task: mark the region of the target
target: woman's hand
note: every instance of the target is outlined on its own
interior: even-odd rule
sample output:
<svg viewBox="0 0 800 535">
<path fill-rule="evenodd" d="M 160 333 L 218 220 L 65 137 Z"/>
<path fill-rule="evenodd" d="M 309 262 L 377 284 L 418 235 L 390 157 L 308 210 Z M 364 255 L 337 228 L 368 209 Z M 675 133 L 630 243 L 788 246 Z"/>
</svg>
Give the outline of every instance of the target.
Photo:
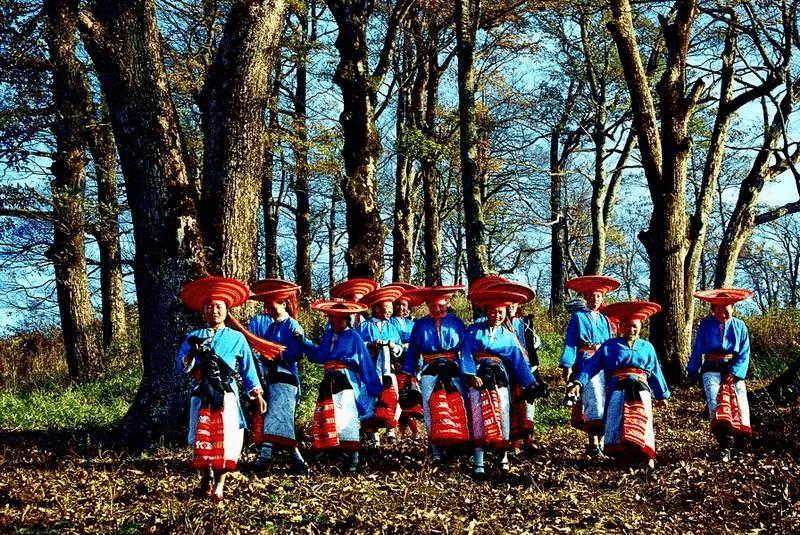
<svg viewBox="0 0 800 535">
<path fill-rule="evenodd" d="M 566 367 L 568 368 L 562 368 L 562 378 L 565 382 L 569 381 L 570 377 L 572 373 L 572 368 L 570 367 Z"/>
<path fill-rule="evenodd" d="M 483 382 L 481 378 L 477 376 L 471 376 L 470 382 L 470 386 L 476 389 L 479 389 L 483 387 Z"/>
<path fill-rule="evenodd" d="M 256 400 L 258 407 L 259 413 L 264 414 L 267 410 L 267 403 L 260 391 L 257 395 Z"/>
<path fill-rule="evenodd" d="M 655 406 L 660 408 L 667 409 L 669 405 L 668 400 L 664 399 L 660 400 L 656 400 L 655 402 Z"/>
</svg>

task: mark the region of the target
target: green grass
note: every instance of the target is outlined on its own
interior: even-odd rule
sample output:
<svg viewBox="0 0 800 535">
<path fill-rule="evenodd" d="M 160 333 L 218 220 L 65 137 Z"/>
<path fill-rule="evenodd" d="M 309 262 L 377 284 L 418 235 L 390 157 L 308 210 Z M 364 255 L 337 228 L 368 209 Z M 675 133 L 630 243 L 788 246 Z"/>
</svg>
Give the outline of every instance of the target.
<svg viewBox="0 0 800 535">
<path fill-rule="evenodd" d="M 107 426 L 112 424 L 124 416 L 132 400 L 141 379 L 140 372 L 121 372 L 101 380 L 77 386 L 63 387 L 54 381 L 40 381 L 17 393 L 0 393 L 0 426 L 7 429 L 46 429 L 85 428 Z"/>
</svg>

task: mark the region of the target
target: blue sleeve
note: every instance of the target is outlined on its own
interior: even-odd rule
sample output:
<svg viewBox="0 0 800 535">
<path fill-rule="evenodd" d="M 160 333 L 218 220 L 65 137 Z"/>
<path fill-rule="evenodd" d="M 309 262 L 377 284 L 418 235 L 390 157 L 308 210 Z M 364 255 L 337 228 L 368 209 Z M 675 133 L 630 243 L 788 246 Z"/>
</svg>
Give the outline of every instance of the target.
<svg viewBox="0 0 800 535">
<path fill-rule="evenodd" d="M 250 347 L 241 333 L 237 333 L 241 338 L 241 344 L 238 352 L 240 359 L 240 374 L 246 391 L 249 395 L 255 388 L 261 389 L 261 384 L 256 369 L 252 352 Z"/>
<path fill-rule="evenodd" d="M 577 358 L 577 352 L 579 341 L 580 328 L 579 321 L 577 314 L 573 314 L 570 319 L 566 333 L 564 345 L 559 365 L 562 368 L 572 368 L 574 365 Z"/>
<path fill-rule="evenodd" d="M 582 362 L 580 373 L 575 377 L 575 381 L 579 382 L 581 385 L 585 385 L 588 381 L 603 369 L 603 363 L 610 348 L 610 344 L 608 342 L 604 342 L 592 356 Z"/>
<path fill-rule="evenodd" d="M 521 346 L 517 338 L 516 333 L 510 332 L 513 338 L 507 358 L 507 363 L 510 364 L 517 381 L 524 387 L 537 384 L 532 373 L 527 359 L 523 353 Z"/>
<path fill-rule="evenodd" d="M 403 361 L 402 370 L 404 372 L 412 375 L 416 374 L 419 363 L 419 352 L 417 348 L 417 340 L 420 335 L 420 326 L 421 322 L 415 322 L 410 335 L 407 349 L 406 349 Z"/>
<path fill-rule="evenodd" d="M 659 360 L 656 354 L 654 346 L 648 343 L 648 347 L 649 357 L 653 363 L 651 372 L 648 378 L 648 383 L 653 391 L 655 399 L 667 399 L 671 397 L 671 393 L 668 386 L 662 371 Z"/>
<path fill-rule="evenodd" d="M 701 321 L 696 334 L 691 355 L 687 365 L 687 372 L 690 379 L 697 378 L 702 362 L 702 357 L 704 350 L 703 344 L 704 332 L 704 322 Z"/>
<path fill-rule="evenodd" d="M 360 378 L 366 387 L 368 393 L 373 396 L 379 396 L 383 389 L 383 385 L 381 379 L 378 375 L 375 365 L 367 348 L 361 337 L 355 336 L 352 343 L 354 351 L 357 355 L 359 363 Z"/>
<path fill-rule="evenodd" d="M 737 319 L 735 324 L 738 346 L 737 356 L 734 358 L 730 372 L 738 378 L 743 379 L 746 377 L 749 368 L 750 352 L 750 348 L 749 333 L 747 328 L 743 321 Z"/>
<path fill-rule="evenodd" d="M 176 364 L 176 370 L 178 374 L 182 374 L 187 373 L 191 370 L 184 365 L 184 359 L 189 353 L 191 349 L 188 343 L 189 336 L 186 336 L 183 342 L 179 348 L 177 353 Z"/>
</svg>

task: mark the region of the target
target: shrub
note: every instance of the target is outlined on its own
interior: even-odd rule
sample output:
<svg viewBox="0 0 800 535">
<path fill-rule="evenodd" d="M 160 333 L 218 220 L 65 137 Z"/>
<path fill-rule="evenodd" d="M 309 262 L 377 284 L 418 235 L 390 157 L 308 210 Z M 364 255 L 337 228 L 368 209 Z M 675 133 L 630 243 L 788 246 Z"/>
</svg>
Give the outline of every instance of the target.
<svg viewBox="0 0 800 535">
<path fill-rule="evenodd" d="M 778 375 L 787 369 L 789 364 L 800 358 L 800 311 L 789 308 L 772 310 L 763 315 L 743 318 L 748 327 L 751 344 L 751 353 L 750 376 L 754 378 L 763 378 Z"/>
</svg>

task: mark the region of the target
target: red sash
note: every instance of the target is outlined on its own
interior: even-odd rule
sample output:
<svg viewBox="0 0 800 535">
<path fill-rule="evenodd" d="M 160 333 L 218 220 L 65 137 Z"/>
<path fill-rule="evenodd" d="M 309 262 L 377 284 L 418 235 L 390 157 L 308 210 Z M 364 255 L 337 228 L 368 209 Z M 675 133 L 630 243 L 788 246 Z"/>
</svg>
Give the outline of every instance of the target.
<svg viewBox="0 0 800 535">
<path fill-rule="evenodd" d="M 223 409 L 213 410 L 207 407 L 200 407 L 194 445 L 194 455 L 192 465 L 194 469 L 202 469 L 210 467 L 214 469 L 219 470 L 225 467 L 223 441 L 224 437 L 223 416 Z"/>
<path fill-rule="evenodd" d="M 721 383 L 717 398 L 717 404 L 716 417 L 711 423 L 711 429 L 716 432 L 727 433 L 751 435 L 752 433 L 751 428 L 742 423 L 741 414 L 738 398 L 734 386 L 734 379 L 732 375 L 727 375 Z"/>
<path fill-rule="evenodd" d="M 456 389 L 448 393 L 443 387 L 432 391 L 429 403 L 429 407 L 431 419 L 431 443 L 440 446 L 449 446 L 468 442 L 470 438 L 464 401 L 460 393 Z"/>
<path fill-rule="evenodd" d="M 511 389 L 511 414 L 510 439 L 514 440 L 526 437 L 532 434 L 534 427 L 534 422 L 528 416 L 528 404 L 523 395 L 524 391 L 520 383 L 515 383 Z"/>
<path fill-rule="evenodd" d="M 389 428 L 393 428 L 397 426 L 398 422 L 396 418 L 399 401 L 399 392 L 395 382 L 391 381 L 389 385 L 385 386 L 376 404 L 375 418 L 379 421 L 379 425 L 384 425 Z"/>
<path fill-rule="evenodd" d="M 646 426 L 648 420 L 648 416 L 642 401 L 632 401 L 624 401 L 622 423 L 621 442 L 631 444 L 641 449 L 647 449 L 645 438 Z"/>
<path fill-rule="evenodd" d="M 495 447 L 502 448 L 508 446 L 504 439 L 501 427 L 501 411 L 499 395 L 496 389 L 482 389 L 480 393 L 481 414 L 482 414 L 484 436 L 482 445 L 488 447 Z"/>
<path fill-rule="evenodd" d="M 256 411 L 253 417 L 253 424 L 252 441 L 257 444 L 261 444 L 265 441 L 263 432 L 264 416 L 260 411 Z"/>
<path fill-rule="evenodd" d="M 313 447 L 316 449 L 323 449 L 336 448 L 341 444 L 337 433 L 333 401 L 331 397 L 317 401 L 312 424 L 313 437 Z"/>
</svg>

